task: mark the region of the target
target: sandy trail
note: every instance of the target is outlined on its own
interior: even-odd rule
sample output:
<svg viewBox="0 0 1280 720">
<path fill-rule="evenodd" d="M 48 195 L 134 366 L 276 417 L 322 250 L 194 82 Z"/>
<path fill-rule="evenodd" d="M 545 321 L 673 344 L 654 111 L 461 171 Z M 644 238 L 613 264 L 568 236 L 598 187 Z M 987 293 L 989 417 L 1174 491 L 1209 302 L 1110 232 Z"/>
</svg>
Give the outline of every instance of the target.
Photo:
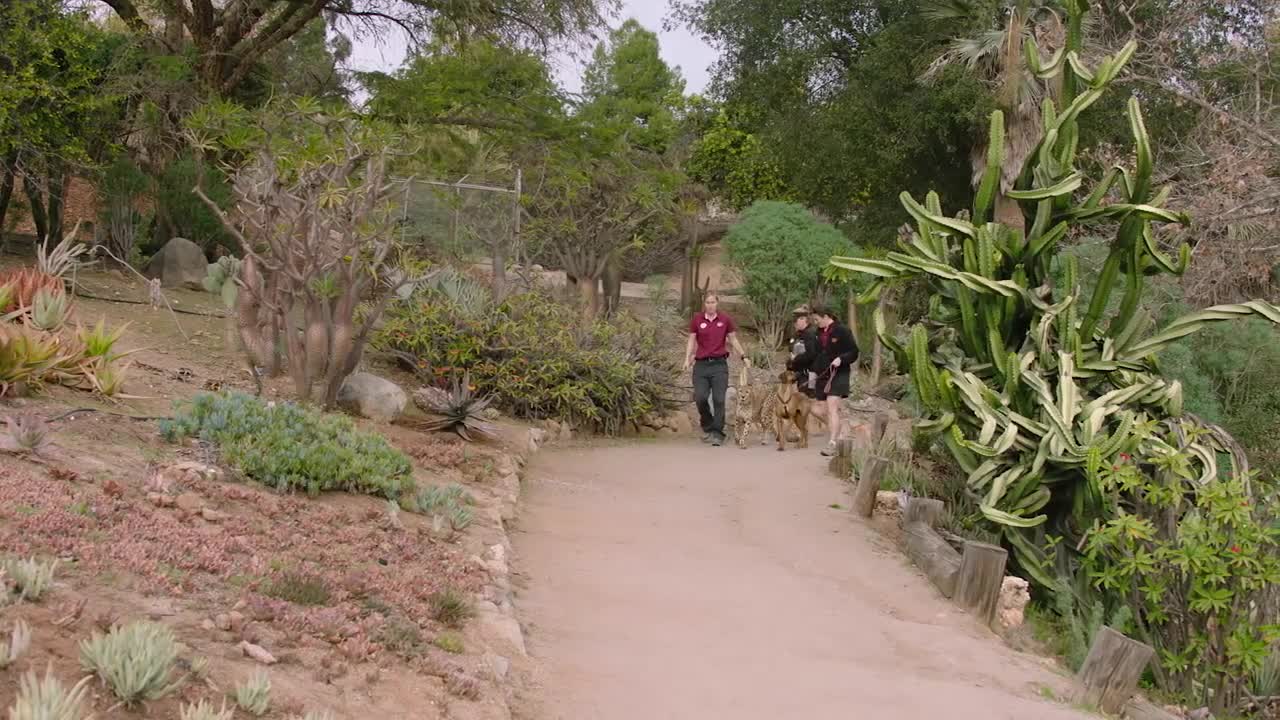
<svg viewBox="0 0 1280 720">
<path fill-rule="evenodd" d="M 539 673 L 519 716 L 533 720 L 806 719 L 860 718 L 917 720 L 922 718 L 1067 720 L 1091 717 L 1040 696 L 1046 686 L 1060 694 L 1066 682 L 1037 659 L 1015 653 L 937 594 L 929 583 L 877 534 L 830 504 L 847 505 L 846 488 L 823 472 L 824 462 L 814 450 L 778 453 L 769 448 L 711 448 L 696 443 L 641 443 L 548 452 L 538 458 L 527 477 L 525 506 L 514 541 L 521 590 L 517 602 Z"/>
</svg>

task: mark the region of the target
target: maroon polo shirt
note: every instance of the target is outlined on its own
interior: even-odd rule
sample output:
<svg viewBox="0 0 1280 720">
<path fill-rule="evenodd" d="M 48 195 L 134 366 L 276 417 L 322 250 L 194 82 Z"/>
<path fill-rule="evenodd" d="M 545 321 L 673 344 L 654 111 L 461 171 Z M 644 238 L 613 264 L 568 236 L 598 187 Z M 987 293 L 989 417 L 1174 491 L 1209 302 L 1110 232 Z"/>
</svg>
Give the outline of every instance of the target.
<svg viewBox="0 0 1280 720">
<path fill-rule="evenodd" d="M 688 331 L 695 336 L 696 344 L 695 359 L 700 360 L 711 358 L 727 357 L 729 353 L 726 344 L 727 336 L 736 331 L 736 327 L 730 317 L 723 313 L 718 313 L 713 320 L 708 318 L 705 313 L 699 312 L 692 319 Z"/>
</svg>

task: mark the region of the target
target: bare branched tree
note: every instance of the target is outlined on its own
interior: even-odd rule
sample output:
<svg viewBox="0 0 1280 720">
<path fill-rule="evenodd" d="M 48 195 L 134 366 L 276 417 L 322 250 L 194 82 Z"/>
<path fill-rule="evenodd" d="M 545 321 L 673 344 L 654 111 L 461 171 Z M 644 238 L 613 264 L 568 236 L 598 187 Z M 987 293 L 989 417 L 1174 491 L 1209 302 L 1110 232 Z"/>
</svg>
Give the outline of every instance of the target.
<svg viewBox="0 0 1280 720">
<path fill-rule="evenodd" d="M 231 213 L 224 212 L 198 186 L 195 191 L 237 240 L 244 254 L 236 305 L 239 336 L 252 362 L 269 374 L 287 368 L 300 401 L 333 405 L 344 379 L 357 367 L 371 329 L 399 287 L 410 280 L 402 275 L 393 282 L 383 280 L 393 274 L 388 266 L 394 244 L 392 200 L 402 193 L 401 181 L 389 180 L 386 167 L 397 146 L 395 138 L 350 116 L 334 116 L 300 104 L 293 109 L 274 107 L 259 116 L 247 160 L 231 171 L 236 205 Z M 216 105 L 192 119 L 193 139 L 201 148 L 226 147 L 227 140 L 246 137 L 236 123 L 225 121 L 236 112 Z M 356 305 L 367 296 L 371 304 L 357 323 Z"/>
<path fill-rule="evenodd" d="M 1172 205 L 1190 213 L 1194 225 L 1168 232 L 1161 240 L 1171 247 L 1186 241 L 1193 243 L 1195 259 L 1183 280 L 1186 296 L 1195 305 L 1226 303 L 1262 296 L 1274 299 L 1280 287 L 1273 276 L 1280 263 L 1280 127 L 1280 6 L 1261 0 L 1111 0 L 1099 31 L 1106 51 L 1133 39 L 1139 40 L 1139 50 L 1122 80 L 1135 86 L 1135 92 L 1165 94 L 1174 105 L 1196 115 L 1193 131 L 1165 142 L 1169 171 L 1162 180 L 1172 185 Z"/>
</svg>

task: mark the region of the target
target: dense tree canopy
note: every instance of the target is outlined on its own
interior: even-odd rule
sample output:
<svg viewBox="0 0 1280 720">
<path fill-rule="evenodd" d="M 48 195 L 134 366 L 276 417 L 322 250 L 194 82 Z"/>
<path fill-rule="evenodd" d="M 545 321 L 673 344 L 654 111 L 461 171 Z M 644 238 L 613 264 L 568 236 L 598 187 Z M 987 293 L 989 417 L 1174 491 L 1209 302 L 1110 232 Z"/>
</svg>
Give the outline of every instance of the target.
<svg viewBox="0 0 1280 720">
<path fill-rule="evenodd" d="M 712 188 L 740 207 L 755 199 L 790 197 L 838 221 L 855 220 L 869 243 L 888 244 L 901 217 L 895 196 L 903 187 L 921 193 L 928 185 L 939 189 L 946 204 L 962 204 L 972 195 L 967 171 L 963 171 L 988 105 L 984 89 L 964 72 L 946 71 L 930 86 L 917 82 L 927 63 L 943 46 L 947 37 L 920 15 L 916 2 L 825 1 L 703 0 L 678 4 L 678 17 L 720 49 L 721 57 L 714 69 L 712 91 L 724 104 L 737 138 L 725 137 L 724 127 L 715 128 L 711 142 L 732 148 L 751 147 L 746 170 L 728 163 L 701 175 L 712 179 Z M 757 194 L 750 187 L 761 178 L 749 168 L 777 167 L 778 181 L 766 178 Z M 724 183 L 734 170 L 752 181 Z"/>
<path fill-rule="evenodd" d="M 397 25 L 411 37 L 424 42 L 434 37 L 490 37 L 515 44 L 535 42 L 544 45 L 583 34 L 600 23 L 602 4 L 596 0 L 504 0 L 482 3 L 461 3 L 448 0 L 404 0 L 396 3 L 379 0 L 246 0 L 174 0 L 160 4 L 126 0 L 102 0 L 130 29 L 171 53 L 184 48 L 188 37 L 196 53 L 196 73 L 207 88 L 217 94 L 229 94 L 249 77 L 260 60 L 322 17 L 368 32 L 380 32 Z"/>
</svg>

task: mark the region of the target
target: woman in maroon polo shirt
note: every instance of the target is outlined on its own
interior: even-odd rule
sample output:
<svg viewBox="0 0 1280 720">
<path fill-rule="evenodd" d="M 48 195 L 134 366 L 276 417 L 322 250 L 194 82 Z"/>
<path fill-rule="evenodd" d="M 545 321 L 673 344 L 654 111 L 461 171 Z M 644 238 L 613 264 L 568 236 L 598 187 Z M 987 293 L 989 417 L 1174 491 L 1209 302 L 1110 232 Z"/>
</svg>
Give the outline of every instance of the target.
<svg viewBox="0 0 1280 720">
<path fill-rule="evenodd" d="M 704 310 L 694 316 L 690 322 L 684 369 L 692 372 L 695 400 L 699 413 L 704 442 L 717 446 L 724 444 L 725 400 L 728 384 L 728 345 L 742 357 L 744 364 L 749 366 L 750 362 L 736 337 L 736 326 L 729 316 L 718 312 L 718 296 L 709 293 L 704 300 Z"/>
</svg>

